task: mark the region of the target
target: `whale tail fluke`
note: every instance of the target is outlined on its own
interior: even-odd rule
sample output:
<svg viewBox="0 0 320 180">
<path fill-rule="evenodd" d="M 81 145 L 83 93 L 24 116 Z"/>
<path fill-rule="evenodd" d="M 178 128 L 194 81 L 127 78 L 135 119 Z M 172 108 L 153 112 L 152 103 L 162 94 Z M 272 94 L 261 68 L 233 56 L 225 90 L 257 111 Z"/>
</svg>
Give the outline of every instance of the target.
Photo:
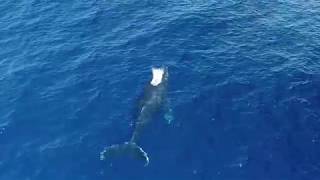
<svg viewBox="0 0 320 180">
<path fill-rule="evenodd" d="M 104 149 L 100 154 L 100 160 L 105 160 L 111 157 L 118 156 L 123 154 L 127 154 L 132 156 L 137 159 L 144 161 L 144 166 L 147 166 L 149 163 L 149 158 L 146 152 L 139 146 L 136 143 L 132 142 L 126 142 L 123 144 L 118 144 L 109 146 Z"/>
</svg>

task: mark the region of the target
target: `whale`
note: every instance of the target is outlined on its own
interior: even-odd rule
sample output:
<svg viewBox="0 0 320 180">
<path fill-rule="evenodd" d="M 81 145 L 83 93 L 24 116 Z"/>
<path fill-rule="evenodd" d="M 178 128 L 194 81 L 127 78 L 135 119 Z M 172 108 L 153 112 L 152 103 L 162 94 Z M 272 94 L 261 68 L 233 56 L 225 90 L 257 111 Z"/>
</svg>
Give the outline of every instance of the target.
<svg viewBox="0 0 320 180">
<path fill-rule="evenodd" d="M 100 160 L 106 160 L 111 157 L 118 156 L 124 154 L 128 154 L 132 156 L 136 159 L 140 160 L 144 162 L 144 166 L 148 165 L 150 160 L 148 155 L 143 149 L 143 148 L 138 145 L 138 142 L 145 129 L 155 117 L 158 111 L 159 112 L 166 102 L 167 87 L 168 81 L 168 67 L 152 67 L 152 77 L 151 81 L 147 84 L 142 96 L 142 97 L 139 101 L 137 116 L 133 124 L 134 128 L 130 140 L 121 144 L 116 144 L 108 146 L 103 149 L 100 154 Z"/>
</svg>

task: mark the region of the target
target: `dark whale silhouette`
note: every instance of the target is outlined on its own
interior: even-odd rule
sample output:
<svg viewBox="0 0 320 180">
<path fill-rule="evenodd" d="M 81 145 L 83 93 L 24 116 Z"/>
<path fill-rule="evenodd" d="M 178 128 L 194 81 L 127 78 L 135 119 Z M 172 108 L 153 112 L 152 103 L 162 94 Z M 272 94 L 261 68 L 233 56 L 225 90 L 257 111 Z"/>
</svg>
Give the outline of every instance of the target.
<svg viewBox="0 0 320 180">
<path fill-rule="evenodd" d="M 168 68 L 152 68 L 153 78 L 151 82 L 147 86 L 144 92 L 143 98 L 140 101 L 139 112 L 136 120 L 134 124 L 134 130 L 132 135 L 130 141 L 126 142 L 122 144 L 117 144 L 106 147 L 100 154 L 100 159 L 103 160 L 107 159 L 116 155 L 121 155 L 126 153 L 135 157 L 136 158 L 144 161 L 144 165 L 147 166 L 149 163 L 149 158 L 146 152 L 136 143 L 144 129 L 149 123 L 153 118 L 156 113 L 161 109 L 166 100 L 166 96 L 168 77 Z"/>
</svg>

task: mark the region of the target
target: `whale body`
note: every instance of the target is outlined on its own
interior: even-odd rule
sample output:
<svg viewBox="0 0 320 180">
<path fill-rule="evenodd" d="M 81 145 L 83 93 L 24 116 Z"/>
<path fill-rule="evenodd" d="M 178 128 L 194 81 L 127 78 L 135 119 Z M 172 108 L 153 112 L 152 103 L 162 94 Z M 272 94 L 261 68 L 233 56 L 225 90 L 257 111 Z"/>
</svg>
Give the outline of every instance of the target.
<svg viewBox="0 0 320 180">
<path fill-rule="evenodd" d="M 137 143 L 144 128 L 151 122 L 155 115 L 162 107 L 166 100 L 166 96 L 168 76 L 168 68 L 152 68 L 152 79 L 146 88 L 144 92 L 143 97 L 140 101 L 140 106 L 138 110 L 138 115 L 136 120 L 134 124 L 134 130 L 131 137 L 129 141 L 122 144 L 117 144 L 106 147 L 100 154 L 100 159 L 105 160 L 116 155 L 120 155 L 126 153 L 132 155 L 136 158 L 144 161 L 144 165 L 147 166 L 149 163 L 149 159 L 148 155 Z"/>
</svg>

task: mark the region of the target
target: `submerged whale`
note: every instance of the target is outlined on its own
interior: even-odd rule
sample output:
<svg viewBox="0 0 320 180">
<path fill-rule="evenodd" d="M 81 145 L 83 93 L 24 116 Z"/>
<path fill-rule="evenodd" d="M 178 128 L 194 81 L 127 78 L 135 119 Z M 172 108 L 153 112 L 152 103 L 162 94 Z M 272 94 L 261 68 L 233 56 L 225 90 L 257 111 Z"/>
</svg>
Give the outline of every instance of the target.
<svg viewBox="0 0 320 180">
<path fill-rule="evenodd" d="M 168 68 L 152 68 L 152 75 L 153 75 L 152 79 L 145 89 L 143 98 L 140 101 L 139 110 L 137 118 L 134 124 L 134 130 L 131 137 L 129 141 L 122 144 L 117 144 L 106 147 L 100 154 L 100 159 L 105 160 L 110 157 L 123 154 L 123 153 L 127 153 L 134 156 L 136 158 L 143 160 L 146 167 L 149 163 L 149 158 L 146 152 L 138 145 L 137 146 L 137 141 L 144 129 L 154 117 L 154 116 L 162 107 L 166 100 L 166 96 L 168 76 Z"/>
</svg>

